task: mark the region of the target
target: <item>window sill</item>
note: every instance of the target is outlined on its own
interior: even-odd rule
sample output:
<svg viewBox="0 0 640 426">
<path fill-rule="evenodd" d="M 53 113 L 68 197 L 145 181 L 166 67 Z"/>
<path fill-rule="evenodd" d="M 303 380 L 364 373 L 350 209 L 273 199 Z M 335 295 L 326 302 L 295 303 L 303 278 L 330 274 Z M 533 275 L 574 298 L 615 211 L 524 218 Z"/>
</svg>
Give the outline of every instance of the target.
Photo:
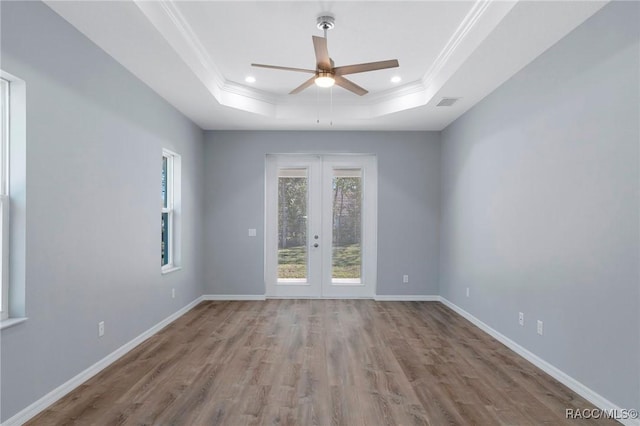
<svg viewBox="0 0 640 426">
<path fill-rule="evenodd" d="M 26 317 L 20 317 L 18 318 L 9 318 L 2 320 L 0 320 L 0 330 L 1 330 L 14 326 L 23 322 L 26 322 L 28 318 Z"/>
<path fill-rule="evenodd" d="M 168 274 L 172 272 L 178 271 L 182 269 L 180 266 L 174 266 L 172 267 L 161 269 L 161 274 L 163 275 Z"/>
</svg>

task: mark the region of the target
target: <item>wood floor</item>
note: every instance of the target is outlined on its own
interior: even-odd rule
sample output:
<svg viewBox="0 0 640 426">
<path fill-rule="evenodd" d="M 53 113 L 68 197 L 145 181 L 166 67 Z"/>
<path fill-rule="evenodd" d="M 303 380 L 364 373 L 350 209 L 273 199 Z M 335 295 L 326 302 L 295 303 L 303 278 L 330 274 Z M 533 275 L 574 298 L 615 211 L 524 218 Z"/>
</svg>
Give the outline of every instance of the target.
<svg viewBox="0 0 640 426">
<path fill-rule="evenodd" d="M 590 404 L 440 303 L 432 302 L 380 302 L 357 300 L 270 300 L 240 302 L 205 301 L 33 419 L 31 425 L 152 425 L 243 425 L 247 424 L 326 425 L 507 425 L 616 424 L 612 421 L 565 420 L 565 408 L 594 408 Z"/>
</svg>

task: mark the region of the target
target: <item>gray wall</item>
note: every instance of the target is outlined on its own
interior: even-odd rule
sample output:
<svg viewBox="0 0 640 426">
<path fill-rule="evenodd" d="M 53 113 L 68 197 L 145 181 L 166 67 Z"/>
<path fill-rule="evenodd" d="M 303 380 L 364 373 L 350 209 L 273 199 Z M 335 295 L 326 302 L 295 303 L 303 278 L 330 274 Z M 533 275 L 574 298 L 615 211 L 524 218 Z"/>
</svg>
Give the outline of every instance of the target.
<svg viewBox="0 0 640 426">
<path fill-rule="evenodd" d="M 409 132 L 206 132 L 204 148 L 202 132 L 44 5 L 36 2 L 1 2 L 2 68 L 27 81 L 27 152 L 26 323 L 1 331 L 1 421 L 6 419 L 202 294 L 264 294 L 263 265 L 264 160 L 266 152 L 375 153 L 379 161 L 378 294 L 441 294 L 501 332 L 624 408 L 638 407 L 640 398 L 640 338 L 638 161 L 639 113 L 638 3 L 612 3 L 441 133 Z M 183 270 L 164 276 L 159 274 L 159 160 L 162 146 L 183 155 Z M 99 320 L 106 320 L 106 335 L 98 340 L 96 327 Z M 535 335 L 535 319 L 545 321 L 545 336 Z M 526 312 L 526 327 L 517 326 L 517 311 Z M 247 228 L 258 228 L 258 238 L 247 238 Z M 401 274 L 409 274 L 412 282 L 402 285 Z M 171 288 L 177 288 L 177 299 L 170 299 Z"/>
<path fill-rule="evenodd" d="M 639 103 L 639 2 L 612 2 L 442 132 L 442 165 L 441 294 L 510 338 L 623 408 L 640 408 L 639 289 Z M 537 319 L 544 321 L 544 337 L 536 334 Z M 525 312 L 525 327 L 518 327 L 518 311 Z M 470 287 L 470 298 L 465 297 L 465 288 Z"/>
<path fill-rule="evenodd" d="M 238 132 L 213 131 L 206 133 L 205 156 L 206 167 L 205 226 L 205 294 L 241 294 L 264 295 L 264 227 L 265 157 L 266 153 L 368 153 L 378 155 L 378 271 L 377 295 L 438 295 L 438 283 L 439 163 L 440 159 L 439 136 L 436 132 Z M 257 228 L 258 238 L 247 238 L 247 228 Z M 402 284 L 402 274 L 410 275 L 410 283 Z"/>
<path fill-rule="evenodd" d="M 26 312 L 29 321 L 1 331 L 1 419 L 5 420 L 193 300 L 202 294 L 202 200 L 203 190 L 203 132 L 43 4 L 38 2 L 1 2 L 2 69 L 26 81 L 27 105 Z M 183 154 L 183 270 L 164 276 L 160 275 L 160 171 L 162 146 Z M 106 321 L 106 336 L 97 339 L 97 322 Z M 171 288 L 176 288 L 176 298 L 171 300 Z"/>
</svg>

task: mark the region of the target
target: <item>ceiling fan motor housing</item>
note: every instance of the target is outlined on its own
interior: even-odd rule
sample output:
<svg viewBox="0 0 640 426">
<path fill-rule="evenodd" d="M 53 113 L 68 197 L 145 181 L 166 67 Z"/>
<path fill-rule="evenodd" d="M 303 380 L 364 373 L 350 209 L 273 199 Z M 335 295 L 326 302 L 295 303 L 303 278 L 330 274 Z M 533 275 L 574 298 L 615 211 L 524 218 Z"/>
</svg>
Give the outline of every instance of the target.
<svg viewBox="0 0 640 426">
<path fill-rule="evenodd" d="M 317 28 L 325 31 L 333 29 L 335 26 L 335 20 L 333 16 L 327 15 L 323 15 L 325 16 L 319 16 L 317 19 Z"/>
</svg>

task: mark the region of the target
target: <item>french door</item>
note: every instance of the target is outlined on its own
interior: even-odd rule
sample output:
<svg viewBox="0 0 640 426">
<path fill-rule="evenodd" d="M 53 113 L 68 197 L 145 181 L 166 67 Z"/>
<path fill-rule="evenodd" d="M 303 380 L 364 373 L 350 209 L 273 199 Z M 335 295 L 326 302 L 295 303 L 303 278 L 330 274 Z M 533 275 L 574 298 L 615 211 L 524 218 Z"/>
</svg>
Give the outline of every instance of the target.
<svg viewBox="0 0 640 426">
<path fill-rule="evenodd" d="M 371 298 L 375 295 L 377 238 L 377 163 L 374 155 L 267 155 L 266 166 L 265 269 L 266 296 L 270 297 L 349 298 Z"/>
</svg>

